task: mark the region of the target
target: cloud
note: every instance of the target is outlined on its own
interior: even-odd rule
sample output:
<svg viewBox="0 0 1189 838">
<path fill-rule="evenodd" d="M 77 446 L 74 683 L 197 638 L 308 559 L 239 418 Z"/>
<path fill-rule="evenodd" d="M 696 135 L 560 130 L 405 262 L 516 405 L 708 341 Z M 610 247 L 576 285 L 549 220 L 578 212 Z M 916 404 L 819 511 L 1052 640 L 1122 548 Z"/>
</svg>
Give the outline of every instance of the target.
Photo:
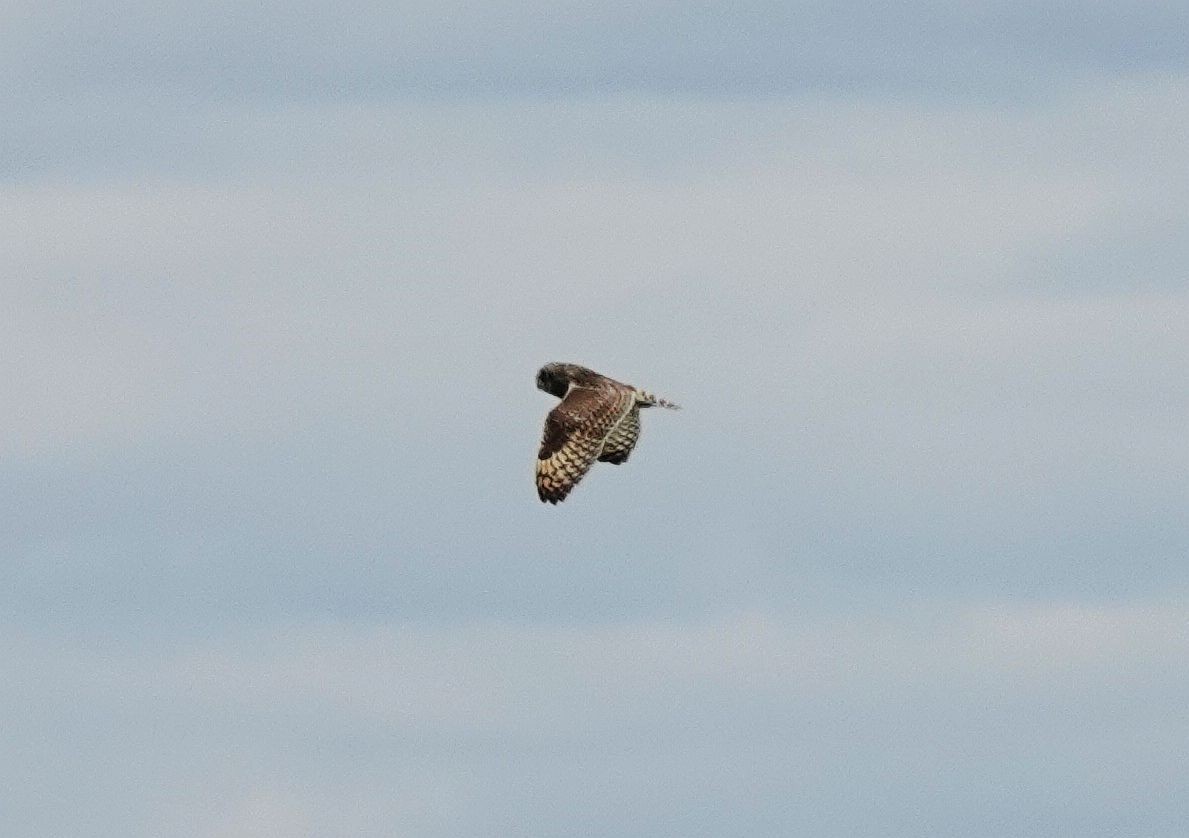
<svg viewBox="0 0 1189 838">
<path fill-rule="evenodd" d="M 7 651 L 6 715 L 19 714 L 19 731 L 47 731 L 34 716 L 52 716 L 63 722 L 36 748 L 19 732 L 13 738 L 20 753 L 41 755 L 9 781 L 26 792 L 31 772 L 60 796 L 62 814 L 128 818 L 136 835 L 168 828 L 177 835 L 322 834 L 337 822 L 362 835 L 406 830 L 443 835 L 487 827 L 500 834 L 583 828 L 609 834 L 677 834 L 696 825 L 746 824 L 752 834 L 780 834 L 793 826 L 837 834 L 876 834 L 894 820 L 904 830 L 958 829 L 968 835 L 1046 834 L 1044 824 L 1027 820 L 1039 799 L 1092 834 L 1111 834 L 1112 824 L 1161 835 L 1185 790 L 1175 781 L 1178 747 L 1189 734 L 1179 716 L 1186 696 L 1181 672 L 1189 654 L 1185 604 L 1170 602 L 1102 606 L 988 603 L 964 608 L 900 609 L 821 621 L 754 613 L 695 623 L 656 621 L 565 628 L 488 623 L 435 627 L 413 624 L 333 624 L 212 639 L 148 651 L 88 643 L 59 645 L 17 635 Z M 80 798 L 96 785 L 87 778 L 113 757 L 145 781 L 129 812 L 117 815 L 113 800 Z M 26 805 L 13 823 L 32 832 L 45 823 Z M 881 790 L 856 806 L 851 795 L 864 786 Z M 50 765 L 66 748 L 74 758 Z"/>
<path fill-rule="evenodd" d="M 615 90 L 773 95 L 810 91 L 901 90 L 989 96 L 1031 94 L 1037 86 L 1104 72 L 1184 70 L 1187 49 L 1175 34 L 1184 25 L 1184 10 L 1170 2 L 1128 7 L 1098 3 L 907 3 L 885 8 L 851 1 L 826 4 L 757 2 L 734 5 L 602 2 L 583 6 L 517 2 L 402 3 L 382 6 L 360 0 L 331 8 L 315 3 L 263 3 L 248 9 L 236 4 L 118 3 L 99 13 L 56 3 L 14 5 L 6 13 L 3 45 L 7 72 L 30 99 L 46 89 L 105 96 L 115 89 L 150 99 L 168 95 L 241 101 L 362 96 L 596 92 Z"/>
<path fill-rule="evenodd" d="M 1176 85 L 1087 91 L 1052 109 L 634 100 L 281 110 L 198 131 L 206 161 L 227 161 L 224 177 L 145 164 L 144 179 L 8 184 L 2 206 L 15 243 L 0 258 L 9 296 L 0 343 L 9 409 L 3 421 L 7 607 L 34 620 L 142 631 L 145 625 L 203 626 L 211 613 L 246 622 L 296 613 L 507 616 L 702 614 L 728 608 L 843 600 L 892 588 L 1101 597 L 1120 590 L 1147 596 L 1183 582 L 1184 396 L 1186 299 L 1177 283 L 1175 247 L 1127 275 L 1081 277 L 1084 250 L 1111 252 L 1119 234 L 1183 215 L 1184 155 L 1158 137 L 1177 132 Z M 576 516 L 592 524 L 610 514 L 626 526 L 575 545 L 561 564 L 532 507 L 528 469 L 546 402 L 531 390 L 531 371 L 550 358 L 580 359 L 688 404 L 683 415 L 650 417 L 634 470 L 595 472 Z M 468 525 L 441 527 L 443 509 Z"/>
<path fill-rule="evenodd" d="M 841 5 L 808 38 L 838 57 L 810 80 L 775 62 L 780 26 L 747 56 L 697 8 L 594 6 L 566 32 L 554 10 L 525 25 L 510 7 L 401 8 L 409 25 L 357 5 L 331 21 L 315 8 L 130 7 L 106 21 L 76 20 L 50 4 L 3 28 L 15 100 L 0 134 L 0 266 L 6 304 L 0 315 L 0 611 L 3 615 L 4 808 L 24 835 L 574 834 L 920 835 L 1181 834 L 1185 703 L 1186 367 L 1184 76 L 1169 9 L 1103 11 L 1119 28 L 1103 34 L 1081 19 L 1092 8 L 906 7 L 887 20 Z M 573 503 L 546 511 L 533 498 L 530 465 L 549 398 L 532 390 L 533 370 L 548 359 L 579 360 L 684 403 L 682 414 L 649 415 L 630 468 L 596 468 Z M 739 32 L 771 13 L 799 28 L 814 10 L 740 8 Z M 601 51 L 629 22 L 654 48 Z M 521 47 L 541 33 L 558 36 L 539 54 Z"/>
</svg>

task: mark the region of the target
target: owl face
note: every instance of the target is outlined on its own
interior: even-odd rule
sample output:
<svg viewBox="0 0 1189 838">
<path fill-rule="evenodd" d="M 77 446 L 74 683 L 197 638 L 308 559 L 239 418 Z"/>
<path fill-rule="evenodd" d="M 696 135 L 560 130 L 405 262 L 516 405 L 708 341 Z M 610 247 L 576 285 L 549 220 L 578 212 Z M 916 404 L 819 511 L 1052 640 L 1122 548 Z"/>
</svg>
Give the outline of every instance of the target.
<svg viewBox="0 0 1189 838">
<path fill-rule="evenodd" d="M 565 369 L 565 365 L 557 363 L 549 363 L 540 369 L 537 376 L 537 388 L 560 398 L 565 397 L 570 385 L 570 381 Z"/>
</svg>

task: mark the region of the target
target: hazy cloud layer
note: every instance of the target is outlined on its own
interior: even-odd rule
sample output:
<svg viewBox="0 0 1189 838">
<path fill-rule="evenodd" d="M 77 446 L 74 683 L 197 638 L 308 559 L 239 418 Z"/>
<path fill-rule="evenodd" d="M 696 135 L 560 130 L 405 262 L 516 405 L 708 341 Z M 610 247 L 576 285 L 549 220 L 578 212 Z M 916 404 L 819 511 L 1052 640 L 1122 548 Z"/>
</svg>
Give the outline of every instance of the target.
<svg viewBox="0 0 1189 838">
<path fill-rule="evenodd" d="M 743 614 L 699 624 L 666 621 L 556 630 L 486 623 L 439 630 L 397 625 L 325 625 L 197 643 L 176 650 L 97 655 L 94 646 L 37 643 L 17 636 L 5 657 L 4 713 L 25 731 L 10 737 L 9 783 L 24 792 L 10 811 L 28 834 L 93 834 L 97 819 L 119 834 L 312 836 L 345 831 L 355 835 L 566 834 L 685 835 L 806 831 L 832 836 L 940 833 L 970 835 L 1116 835 L 1122 830 L 1172 836 L 1183 822 L 1186 682 L 1181 674 L 1189 647 L 1184 603 L 1144 607 L 998 607 L 908 615 L 858 615 L 813 623 Z M 37 794 L 29 778 L 75 784 L 71 806 L 56 809 Z"/>
<path fill-rule="evenodd" d="M 14 117 L 0 126 L 0 382 L 0 613 L 5 765 L 0 800 L 11 835 L 605 834 L 610 835 L 1182 835 L 1184 789 L 1189 452 L 1186 93 L 1180 7 L 911 5 L 883 15 L 856 5 L 746 7 L 730 14 L 699 6 L 341 8 L 126 7 L 107 15 L 46 5 L 13 8 L 0 36 Z M 551 359 L 582 361 L 682 402 L 685 412 L 649 416 L 630 466 L 597 468 L 565 507 L 542 509 L 531 489 L 532 458 L 550 399 L 531 387 L 536 366 Z"/>
<path fill-rule="evenodd" d="M 84 8 L 65 3 L 15 3 L 4 12 L 3 44 L 7 68 L 32 87 L 24 96 L 43 90 L 99 91 L 133 84 L 141 93 L 243 99 L 385 94 L 402 91 L 430 94 L 532 92 L 555 93 L 616 90 L 783 94 L 822 89 L 919 90 L 980 95 L 1024 94 L 1035 84 L 1102 73 L 1184 69 L 1189 50 L 1182 37 L 1187 13 L 1180 3 L 1119 4 L 1100 2 L 911 2 L 888 5 L 861 3 L 748 2 L 737 4 L 653 2 L 538 3 L 514 2 L 356 2 L 337 4 L 264 2 L 250 7 L 228 1 L 204 4 L 123 2 Z"/>
</svg>

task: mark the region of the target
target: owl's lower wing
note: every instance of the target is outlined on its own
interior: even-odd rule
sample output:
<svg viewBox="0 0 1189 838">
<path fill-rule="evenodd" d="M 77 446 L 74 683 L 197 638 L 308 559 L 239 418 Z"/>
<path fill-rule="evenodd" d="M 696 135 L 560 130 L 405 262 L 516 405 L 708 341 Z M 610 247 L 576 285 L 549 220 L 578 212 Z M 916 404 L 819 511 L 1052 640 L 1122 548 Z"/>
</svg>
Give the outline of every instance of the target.
<svg viewBox="0 0 1189 838">
<path fill-rule="evenodd" d="M 574 434 L 546 457 L 539 457 L 536 464 L 536 484 L 539 498 L 543 501 L 555 504 L 563 500 L 585 475 L 595 460 L 601 447 L 601 440 L 593 439 L 581 434 Z"/>
<path fill-rule="evenodd" d="M 565 398 L 547 416 L 541 445 L 536 464 L 536 484 L 539 497 L 543 501 L 555 504 L 563 500 L 585 475 L 598 457 L 608 436 L 633 405 L 632 395 L 615 389 L 594 389 L 572 388 Z"/>
</svg>

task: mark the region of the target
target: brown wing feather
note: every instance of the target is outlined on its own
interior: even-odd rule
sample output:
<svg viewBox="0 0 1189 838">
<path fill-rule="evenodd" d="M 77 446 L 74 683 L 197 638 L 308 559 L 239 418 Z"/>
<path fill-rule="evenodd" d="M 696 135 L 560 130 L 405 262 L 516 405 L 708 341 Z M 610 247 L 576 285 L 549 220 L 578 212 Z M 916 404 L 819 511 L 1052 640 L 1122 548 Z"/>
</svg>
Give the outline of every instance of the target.
<svg viewBox="0 0 1189 838">
<path fill-rule="evenodd" d="M 618 465 L 626 462 L 638 439 L 640 431 L 640 425 L 639 421 L 640 411 L 638 405 L 634 405 L 608 435 L 597 460 Z"/>
<path fill-rule="evenodd" d="M 562 501 L 586 473 L 599 455 L 608 436 L 634 404 L 634 396 L 628 388 L 610 386 L 596 389 L 574 387 L 548 415 L 536 465 L 536 483 L 540 500 L 553 503 Z"/>
</svg>

